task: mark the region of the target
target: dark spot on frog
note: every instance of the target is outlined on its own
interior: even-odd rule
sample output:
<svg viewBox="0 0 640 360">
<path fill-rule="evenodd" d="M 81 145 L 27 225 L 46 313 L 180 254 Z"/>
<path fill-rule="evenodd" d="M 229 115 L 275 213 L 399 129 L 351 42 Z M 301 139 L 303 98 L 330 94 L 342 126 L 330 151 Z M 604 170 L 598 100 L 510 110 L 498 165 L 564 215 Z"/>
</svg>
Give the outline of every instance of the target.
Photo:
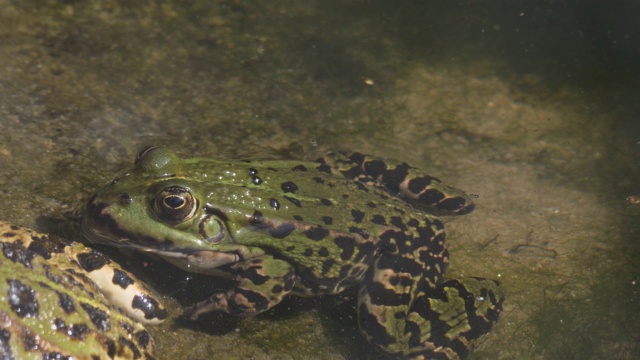
<svg viewBox="0 0 640 360">
<path fill-rule="evenodd" d="M 264 295 L 261 294 L 261 293 L 246 289 L 240 288 L 236 288 L 235 292 L 242 297 L 244 297 L 250 304 L 254 304 L 251 307 L 255 309 L 256 312 L 260 312 L 266 310 L 268 305 L 268 302 Z M 234 311 L 241 312 L 247 312 L 242 309 L 247 305 L 245 303 L 241 304 L 237 304 L 234 300 L 229 303 L 230 308 Z"/>
<path fill-rule="evenodd" d="M 64 313 L 70 314 L 76 311 L 76 309 L 72 298 L 67 294 L 55 291 L 58 296 L 59 304 L 61 308 L 66 312 Z"/>
<path fill-rule="evenodd" d="M 283 285 L 277 284 L 272 287 L 271 291 L 273 294 L 277 294 L 281 293 L 284 289 Z"/>
<path fill-rule="evenodd" d="M 381 182 L 393 192 L 396 193 L 399 191 L 399 185 L 407 178 L 410 166 L 405 163 L 403 163 L 396 166 L 395 169 L 388 170 L 383 172 Z M 373 176 L 375 177 L 379 176 L 379 174 Z"/>
<path fill-rule="evenodd" d="M 407 187 L 409 191 L 415 194 L 419 194 L 420 192 L 424 190 L 431 184 L 434 179 L 435 178 L 433 178 L 429 176 L 424 176 L 422 177 L 418 177 L 413 179 L 408 182 Z"/>
<path fill-rule="evenodd" d="M 303 217 L 298 215 L 294 215 L 293 218 L 298 221 L 303 221 Z"/>
<path fill-rule="evenodd" d="M 28 250 L 33 252 L 38 255 L 48 260 L 51 258 L 51 253 L 58 253 L 63 252 L 66 245 L 63 241 L 56 237 L 44 237 L 32 236 L 32 242 L 28 245 Z"/>
<path fill-rule="evenodd" d="M 127 333 L 132 334 L 134 330 L 132 326 L 131 325 L 124 322 L 123 321 L 120 325 Z"/>
<path fill-rule="evenodd" d="M 368 202 L 367 205 L 368 207 L 372 208 L 376 208 L 377 206 L 376 204 L 372 202 Z"/>
<path fill-rule="evenodd" d="M 304 232 L 304 233 L 308 238 L 312 240 L 317 241 L 324 239 L 325 237 L 329 235 L 329 230 L 325 228 L 319 226 L 317 227 L 313 227 L 305 231 Z"/>
<path fill-rule="evenodd" d="M 161 320 L 167 318 L 168 314 L 166 309 L 162 308 L 158 302 L 153 298 L 145 294 L 139 294 L 134 297 L 131 306 L 135 309 L 137 309 L 143 312 L 145 319 L 152 319 L 156 318 Z"/>
<path fill-rule="evenodd" d="M 351 212 L 351 214 L 355 223 L 361 223 L 365 215 L 365 213 L 356 209 L 352 209 Z"/>
<path fill-rule="evenodd" d="M 433 189 L 428 189 L 421 194 L 419 195 L 419 199 L 427 205 L 432 205 L 437 203 L 444 199 L 444 194 L 437 190 Z"/>
<path fill-rule="evenodd" d="M 286 193 L 293 193 L 298 190 L 298 186 L 294 183 L 289 181 L 281 184 L 281 189 Z"/>
<path fill-rule="evenodd" d="M 307 248 L 307 250 L 306 248 L 303 254 L 304 256 L 309 257 L 313 255 L 313 250 L 311 248 Z"/>
<path fill-rule="evenodd" d="M 61 319 L 57 318 L 53 321 L 56 327 L 56 331 L 60 332 L 68 336 L 73 339 L 78 340 L 84 341 L 87 333 L 89 333 L 89 327 L 85 324 L 72 324 L 68 325 Z"/>
<path fill-rule="evenodd" d="M 299 208 L 301 208 L 301 203 L 298 199 L 291 197 L 285 196 L 283 197 L 292 203 Z"/>
<path fill-rule="evenodd" d="M 412 227 L 417 228 L 419 224 L 419 221 L 417 219 L 411 218 L 407 223 L 408 226 Z"/>
<path fill-rule="evenodd" d="M 350 196 L 347 194 L 342 194 L 342 196 L 345 200 L 346 199 Z"/>
<path fill-rule="evenodd" d="M 356 163 L 362 164 L 361 165 L 366 173 L 374 177 L 374 178 L 379 176 L 380 175 L 387 169 L 387 165 L 384 161 L 376 159 L 376 160 L 365 161 L 363 162 L 364 159 L 360 160 L 362 161 Z"/>
<path fill-rule="evenodd" d="M 281 239 L 286 237 L 292 233 L 295 229 L 296 231 L 296 226 L 292 224 L 284 223 L 283 223 L 274 228 L 269 228 L 269 233 L 272 237 Z"/>
<path fill-rule="evenodd" d="M 295 250 L 295 246 L 289 246 L 285 249 L 289 252 L 293 252 L 291 251 Z"/>
<path fill-rule="evenodd" d="M 453 197 L 446 199 L 442 200 L 438 205 L 438 207 L 454 212 L 459 215 L 469 214 L 475 208 L 474 204 L 466 205 L 466 199 L 459 197 Z"/>
<path fill-rule="evenodd" d="M 402 273 L 407 273 L 412 276 L 416 276 L 421 274 L 425 271 L 423 267 L 420 263 L 413 261 L 402 261 L 398 259 L 400 255 L 391 255 L 389 256 L 383 256 L 378 258 L 377 267 L 380 269 L 391 269 L 395 274 Z M 403 251 L 399 245 L 399 252 L 403 254 Z"/>
<path fill-rule="evenodd" d="M 323 198 L 321 198 L 320 201 L 323 205 L 328 206 L 332 206 L 333 204 L 330 200 Z"/>
<path fill-rule="evenodd" d="M 354 253 L 355 247 L 355 239 L 350 237 L 339 236 L 334 239 L 335 244 L 342 250 L 340 255 L 341 259 L 345 261 L 351 259 Z"/>
<path fill-rule="evenodd" d="M 413 283 L 412 279 L 406 276 L 402 276 L 399 274 L 397 274 L 389 278 L 389 280 L 388 280 L 390 284 L 395 286 L 400 285 L 404 287 L 411 287 Z"/>
<path fill-rule="evenodd" d="M 38 340 L 36 337 L 34 332 L 23 331 L 22 336 L 22 341 L 24 349 L 28 351 L 34 351 L 38 349 Z"/>
<path fill-rule="evenodd" d="M 426 263 L 433 262 L 434 256 L 447 256 L 447 252 L 443 242 L 444 238 L 441 234 L 437 234 L 439 235 L 433 237 L 428 251 L 421 251 L 419 255 L 420 262 Z"/>
<path fill-rule="evenodd" d="M 325 247 L 323 247 L 318 250 L 318 255 L 321 257 L 326 257 L 330 255 L 330 254 L 327 248 Z"/>
<path fill-rule="evenodd" d="M 101 268 L 111 261 L 102 254 L 95 251 L 90 251 L 92 252 L 78 254 L 77 257 L 79 263 L 83 269 L 89 272 L 97 270 Z"/>
<path fill-rule="evenodd" d="M 316 169 L 321 172 L 325 172 L 326 173 L 331 174 L 331 167 L 329 165 L 325 164 L 320 164 Z"/>
<path fill-rule="evenodd" d="M 331 259 L 328 259 L 324 261 L 322 265 L 322 274 L 324 275 L 328 273 L 335 264 L 335 260 Z"/>
<path fill-rule="evenodd" d="M 107 351 L 107 353 L 110 358 L 114 358 L 116 353 L 116 348 L 115 344 L 112 340 L 108 340 L 104 343 L 106 343 Z"/>
<path fill-rule="evenodd" d="M 8 238 L 15 237 L 16 235 L 16 233 L 12 232 L 5 232 L 7 233 L 3 233 L 3 237 Z"/>
<path fill-rule="evenodd" d="M 6 280 L 9 286 L 8 293 L 8 298 L 11 309 L 21 318 L 30 317 L 38 317 L 39 305 L 37 299 L 35 290 L 19 281 L 20 280 Z"/>
<path fill-rule="evenodd" d="M 81 306 L 89 316 L 92 322 L 99 330 L 104 331 L 110 331 L 110 322 L 109 318 L 105 312 L 84 302 L 79 303 Z"/>
<path fill-rule="evenodd" d="M 15 358 L 12 352 L 10 342 L 11 334 L 7 331 L 3 329 L 0 329 L 0 354 L 2 354 L 9 360 L 14 360 Z"/>
<path fill-rule="evenodd" d="M 358 152 L 353 152 L 349 157 L 350 161 L 355 163 L 359 165 L 362 165 L 363 161 L 364 163 L 365 156 L 362 154 Z"/>
<path fill-rule="evenodd" d="M 32 268 L 31 261 L 34 257 L 35 253 L 26 250 L 21 241 L 17 241 L 12 243 L 2 243 L 2 250 L 5 257 L 14 262 L 19 263 L 23 265 L 28 268 Z"/>
<path fill-rule="evenodd" d="M 130 285 L 134 283 L 134 280 L 124 272 L 116 268 L 114 268 L 114 274 L 112 280 L 113 284 L 117 285 L 123 289 L 125 289 Z"/>
<path fill-rule="evenodd" d="M 266 226 L 263 221 L 263 214 L 259 211 L 255 210 L 252 215 L 249 219 L 249 224 L 257 228 L 263 228 Z"/>
<path fill-rule="evenodd" d="M 280 204 L 277 199 L 273 198 L 272 197 L 269 201 L 270 207 L 275 210 L 278 210 L 280 208 Z"/>
<path fill-rule="evenodd" d="M 333 219 L 331 217 L 327 216 L 323 216 L 322 219 L 322 220 L 325 224 L 326 225 L 331 225 L 333 223 Z"/>
<path fill-rule="evenodd" d="M 367 291 L 373 294 L 376 294 L 376 296 L 371 298 L 371 303 L 375 305 L 388 306 L 397 306 L 409 303 L 410 294 L 397 293 L 391 289 L 386 289 L 382 283 L 376 282 L 372 282 L 368 285 L 372 287 L 367 289 Z"/>
<path fill-rule="evenodd" d="M 371 222 L 378 225 L 386 225 L 386 220 L 384 216 L 377 214 L 375 215 L 373 215 L 371 219 Z"/>
<path fill-rule="evenodd" d="M 317 183 L 322 184 L 326 181 L 323 178 L 319 177 L 313 177 L 313 180 Z"/>
<path fill-rule="evenodd" d="M 305 166 L 301 164 L 302 165 L 298 165 L 292 168 L 293 171 L 300 171 L 304 172 L 308 170 L 307 169 Z"/>
<path fill-rule="evenodd" d="M 401 218 L 396 216 L 392 216 L 390 219 L 390 223 L 395 227 L 403 231 L 405 231 L 407 230 L 407 226 L 406 225 Z"/>
<path fill-rule="evenodd" d="M 257 176 L 253 176 L 252 181 L 253 184 L 256 185 L 260 185 L 262 184 L 262 180 L 261 178 Z"/>
<path fill-rule="evenodd" d="M 143 330 L 138 332 L 134 335 L 135 339 L 139 346 L 143 348 L 147 348 L 150 344 L 151 340 L 150 334 L 146 331 Z"/>
</svg>

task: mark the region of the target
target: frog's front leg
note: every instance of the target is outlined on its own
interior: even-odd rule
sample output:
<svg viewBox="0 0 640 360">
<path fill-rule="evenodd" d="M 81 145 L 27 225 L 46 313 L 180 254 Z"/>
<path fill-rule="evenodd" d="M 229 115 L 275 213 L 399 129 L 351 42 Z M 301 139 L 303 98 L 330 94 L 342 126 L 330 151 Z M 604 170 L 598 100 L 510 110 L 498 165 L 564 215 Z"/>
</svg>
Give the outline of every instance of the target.
<svg viewBox="0 0 640 360">
<path fill-rule="evenodd" d="M 492 280 L 476 278 L 465 278 L 434 285 L 426 278 L 421 276 L 412 276 L 412 270 L 417 268 L 406 261 L 412 261 L 398 254 L 384 254 L 378 259 L 361 288 L 359 296 L 358 315 L 361 331 L 368 340 L 385 352 L 406 357 L 446 359 L 455 359 L 466 354 L 473 340 L 488 332 L 500 314 L 503 297 L 498 283 Z"/>
<path fill-rule="evenodd" d="M 267 310 L 276 305 L 293 289 L 295 282 L 295 272 L 292 266 L 284 260 L 275 259 L 268 254 L 234 264 L 230 268 L 230 272 L 236 282 L 235 287 L 224 293 L 218 293 L 203 301 L 198 303 L 187 311 L 191 319 L 196 319 L 202 314 L 214 311 L 220 311 L 237 316 L 255 315 Z"/>
</svg>

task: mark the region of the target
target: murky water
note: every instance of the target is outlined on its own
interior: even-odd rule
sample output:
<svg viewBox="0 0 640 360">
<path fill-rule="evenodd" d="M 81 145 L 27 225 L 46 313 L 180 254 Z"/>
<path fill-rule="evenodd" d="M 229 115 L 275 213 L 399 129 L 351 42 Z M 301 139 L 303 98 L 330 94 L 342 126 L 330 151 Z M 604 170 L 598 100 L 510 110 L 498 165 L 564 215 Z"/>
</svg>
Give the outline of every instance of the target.
<svg viewBox="0 0 640 360">
<path fill-rule="evenodd" d="M 640 29 L 632 15 L 640 9 L 635 2 L 526 2 L 322 1 L 177 1 L 0 1 L 0 168 L 1 218 L 44 231 L 55 231 L 45 219 L 79 208 L 92 192 L 129 167 L 137 150 L 148 144 L 168 145 L 183 155 L 202 155 L 235 158 L 313 158 L 328 149 L 351 149 L 406 161 L 478 196 L 476 212 L 447 223 L 451 253 L 450 276 L 474 275 L 501 279 L 507 293 L 503 317 L 471 358 L 502 359 L 633 359 L 640 355 L 640 205 L 629 205 L 625 197 L 640 194 L 640 125 L 639 117 Z M 364 344 L 350 311 L 349 297 L 314 301 L 291 301 L 273 313 L 217 327 L 170 325 L 155 330 L 160 358 L 196 359 L 224 353 L 228 358 L 287 359 L 307 358 L 326 359 L 381 358 Z"/>
</svg>

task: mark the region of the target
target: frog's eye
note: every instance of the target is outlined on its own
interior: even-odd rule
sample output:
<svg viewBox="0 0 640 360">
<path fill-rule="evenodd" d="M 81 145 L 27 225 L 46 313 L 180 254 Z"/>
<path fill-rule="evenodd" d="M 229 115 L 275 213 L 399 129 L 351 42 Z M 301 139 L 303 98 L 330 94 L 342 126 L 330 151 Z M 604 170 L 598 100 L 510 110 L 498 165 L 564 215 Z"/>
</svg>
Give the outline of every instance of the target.
<svg viewBox="0 0 640 360">
<path fill-rule="evenodd" d="M 198 200 L 192 195 L 188 189 L 177 186 L 171 186 L 163 190 L 155 197 L 154 206 L 154 210 L 157 216 L 162 220 L 172 223 L 179 223 L 190 219 L 195 213 L 198 207 Z"/>
</svg>

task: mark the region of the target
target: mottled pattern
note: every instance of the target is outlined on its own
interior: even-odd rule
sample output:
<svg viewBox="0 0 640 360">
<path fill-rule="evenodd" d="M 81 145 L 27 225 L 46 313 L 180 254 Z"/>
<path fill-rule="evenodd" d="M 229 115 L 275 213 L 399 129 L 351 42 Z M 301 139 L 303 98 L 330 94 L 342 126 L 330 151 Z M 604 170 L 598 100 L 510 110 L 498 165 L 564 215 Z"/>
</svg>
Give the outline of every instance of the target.
<svg viewBox="0 0 640 360">
<path fill-rule="evenodd" d="M 4 252 L 0 255 L 0 352 L 0 359 L 22 359 L 26 358 L 61 359 L 152 359 L 153 343 L 143 326 L 115 309 L 102 294 L 99 288 L 87 275 L 87 271 L 111 266 L 106 257 L 83 246 L 52 236 L 43 235 L 21 227 L 0 221 L 0 244 Z"/>
<path fill-rule="evenodd" d="M 293 161 L 222 161 L 201 158 L 181 159 L 168 149 L 154 148 L 143 151 L 136 160 L 134 170 L 102 190 L 89 201 L 82 222 L 84 233 L 93 241 L 155 253 L 185 270 L 215 275 L 225 273 L 236 281 L 235 286 L 226 292 L 216 293 L 189 310 L 192 319 L 212 310 L 237 315 L 252 315 L 273 307 L 289 294 L 307 296 L 338 293 L 350 286 L 359 286 L 358 316 L 363 335 L 378 349 L 391 354 L 408 357 L 453 358 L 466 354 L 476 338 L 488 332 L 499 316 L 503 297 L 497 282 L 478 278 L 446 280 L 444 276 L 449 262 L 443 224 L 436 215 L 460 215 L 472 212 L 474 205 L 466 194 L 404 163 L 380 159 L 356 153 L 350 155 L 330 154 L 314 163 Z"/>
</svg>

